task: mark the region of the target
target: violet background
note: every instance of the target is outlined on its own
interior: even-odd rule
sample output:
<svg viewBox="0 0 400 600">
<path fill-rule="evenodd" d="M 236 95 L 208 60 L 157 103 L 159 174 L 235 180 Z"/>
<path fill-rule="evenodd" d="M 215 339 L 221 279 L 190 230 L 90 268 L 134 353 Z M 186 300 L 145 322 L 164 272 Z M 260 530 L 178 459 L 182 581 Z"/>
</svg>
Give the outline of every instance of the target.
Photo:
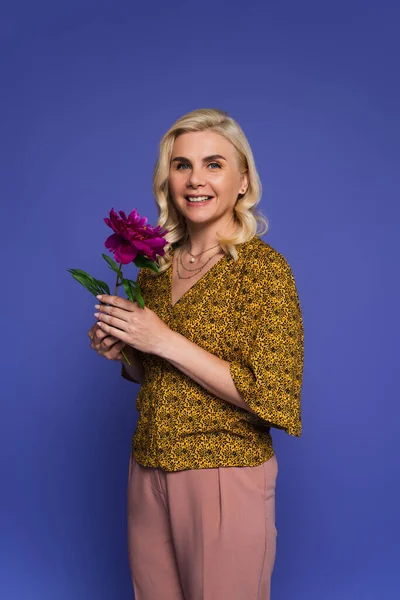
<svg viewBox="0 0 400 600">
<path fill-rule="evenodd" d="M 94 322 L 94 300 L 65 270 L 78 267 L 114 285 L 114 275 L 100 256 L 110 231 L 102 221 L 111 207 L 127 211 L 135 207 L 155 224 L 156 210 L 150 187 L 160 137 L 179 116 L 198 107 L 222 107 L 238 120 L 250 140 L 265 189 L 260 207 L 270 220 L 270 232 L 263 238 L 287 257 L 295 275 L 303 310 L 306 338 L 303 407 L 304 433 L 299 440 L 275 430 L 274 439 L 280 467 L 277 495 L 278 552 L 273 579 L 274 600 L 389 600 L 399 598 L 399 355 L 399 64 L 399 2 L 288 0 L 147 3 L 76 0 L 63 3 L 15 0 L 2 5 L 0 12 L 0 194 L 3 219 L 2 236 L 3 330 L 0 438 L 0 597 L 5 600 L 121 600 L 132 597 L 126 549 L 125 492 L 131 438 L 137 418 L 135 399 L 139 387 L 120 378 L 120 366 L 99 357 L 89 348 L 88 330 Z M 137 273 L 133 266 L 124 268 L 132 278 Z"/>
</svg>

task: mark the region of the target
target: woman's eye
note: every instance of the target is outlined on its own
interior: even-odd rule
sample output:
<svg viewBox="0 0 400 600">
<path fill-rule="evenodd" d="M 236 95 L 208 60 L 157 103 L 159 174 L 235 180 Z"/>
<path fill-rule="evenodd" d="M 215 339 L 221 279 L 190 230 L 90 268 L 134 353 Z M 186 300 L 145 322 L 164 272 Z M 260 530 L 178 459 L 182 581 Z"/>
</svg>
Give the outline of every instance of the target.
<svg viewBox="0 0 400 600">
<path fill-rule="evenodd" d="M 186 170 L 186 167 L 190 169 L 190 165 L 187 163 L 178 163 L 177 167 L 175 168 L 178 170 Z M 208 167 L 213 167 L 212 170 L 215 170 L 215 167 L 219 169 L 221 166 L 219 163 L 215 162 L 208 164 Z"/>
</svg>

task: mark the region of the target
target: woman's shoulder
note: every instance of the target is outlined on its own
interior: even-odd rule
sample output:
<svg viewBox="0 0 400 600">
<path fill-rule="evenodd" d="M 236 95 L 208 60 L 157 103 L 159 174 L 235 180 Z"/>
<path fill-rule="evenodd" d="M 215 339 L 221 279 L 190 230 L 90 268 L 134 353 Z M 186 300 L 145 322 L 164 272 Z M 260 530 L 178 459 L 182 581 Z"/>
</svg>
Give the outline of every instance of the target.
<svg viewBox="0 0 400 600">
<path fill-rule="evenodd" d="M 258 236 L 256 235 L 248 242 L 245 254 L 243 258 L 248 265 L 252 265 L 254 269 L 259 270 L 263 272 L 284 270 L 285 271 L 290 270 L 289 264 L 285 256 L 270 244 Z"/>
</svg>

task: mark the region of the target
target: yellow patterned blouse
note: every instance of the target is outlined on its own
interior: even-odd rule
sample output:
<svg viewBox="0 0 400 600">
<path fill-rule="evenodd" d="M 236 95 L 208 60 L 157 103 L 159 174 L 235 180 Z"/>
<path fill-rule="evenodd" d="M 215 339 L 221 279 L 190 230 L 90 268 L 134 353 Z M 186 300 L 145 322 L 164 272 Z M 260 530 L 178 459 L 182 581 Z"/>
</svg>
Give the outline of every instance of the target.
<svg viewBox="0 0 400 600">
<path fill-rule="evenodd" d="M 159 276 L 148 269 L 140 269 L 138 280 L 146 306 L 152 310 L 172 329 L 213 354 L 230 363 L 230 373 L 235 385 L 254 414 L 215 396 L 166 360 L 156 355 L 138 352 L 143 364 L 144 378 L 136 400 L 139 418 L 132 442 L 132 454 L 142 466 L 158 467 L 170 471 L 228 466 L 256 466 L 274 455 L 270 427 L 282 429 L 292 436 L 300 436 L 302 429 L 300 403 L 303 368 L 303 325 L 300 305 L 292 272 L 285 258 L 257 235 L 250 240 L 237 245 L 238 261 L 234 261 L 230 255 L 225 255 L 216 263 L 172 306 L 171 297 L 172 265 Z M 134 382 L 122 366 L 121 376 Z"/>
</svg>

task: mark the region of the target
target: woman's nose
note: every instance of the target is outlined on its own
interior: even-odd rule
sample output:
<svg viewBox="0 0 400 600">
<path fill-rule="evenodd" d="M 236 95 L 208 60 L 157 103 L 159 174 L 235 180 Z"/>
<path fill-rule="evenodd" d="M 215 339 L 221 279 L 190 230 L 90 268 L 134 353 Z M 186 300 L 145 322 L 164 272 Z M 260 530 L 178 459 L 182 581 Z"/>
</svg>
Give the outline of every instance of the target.
<svg viewBox="0 0 400 600">
<path fill-rule="evenodd" d="M 205 183 L 205 175 L 201 168 L 199 168 L 193 167 L 190 172 L 189 179 L 189 183 L 192 185 L 197 185 L 195 186 L 204 185 Z"/>
</svg>

